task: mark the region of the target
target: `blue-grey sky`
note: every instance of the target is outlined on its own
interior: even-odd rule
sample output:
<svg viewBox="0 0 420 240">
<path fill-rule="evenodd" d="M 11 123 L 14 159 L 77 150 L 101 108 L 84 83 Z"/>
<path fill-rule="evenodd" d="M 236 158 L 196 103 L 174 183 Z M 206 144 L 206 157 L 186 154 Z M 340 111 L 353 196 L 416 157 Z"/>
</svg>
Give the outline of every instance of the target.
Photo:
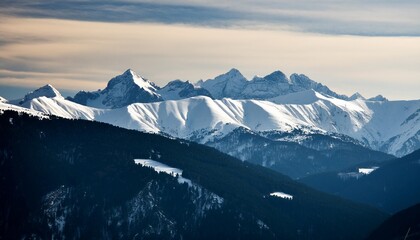
<svg viewBox="0 0 420 240">
<path fill-rule="evenodd" d="M 103 0 L 46 0 L 42 1 L 30 0 L 23 1 L 9 0 L 3 0 L 0 4 L 1 8 L 0 13 L 8 15 L 23 17 L 52 18 L 91 21 L 114 22 L 155 22 L 167 24 L 188 24 L 202 26 L 220 27 L 269 28 L 285 28 L 297 31 L 331 34 L 363 35 L 370 36 L 420 36 L 420 2 L 415 0 L 277 0 L 241 0 L 237 1 L 215 0 L 183 0 L 179 1 L 167 0 Z"/>
<path fill-rule="evenodd" d="M 248 79 L 256 75 L 263 75 L 279 69 L 288 74 L 295 72 L 303 73 L 341 93 L 348 94 L 358 91 L 367 96 L 383 94 L 392 99 L 420 99 L 420 45 L 420 2 L 412 0 L 317 0 L 270 0 L 214 1 L 185 0 L 177 1 L 161 0 L 149 1 L 121 0 L 19 1 L 2 0 L 0 6 L 0 95 L 9 98 L 18 97 L 22 89 L 28 89 L 50 83 L 70 94 L 78 89 L 91 90 L 104 87 L 109 79 L 128 68 L 132 68 L 161 86 L 176 78 L 193 81 L 209 78 L 235 67 L 242 71 Z"/>
</svg>

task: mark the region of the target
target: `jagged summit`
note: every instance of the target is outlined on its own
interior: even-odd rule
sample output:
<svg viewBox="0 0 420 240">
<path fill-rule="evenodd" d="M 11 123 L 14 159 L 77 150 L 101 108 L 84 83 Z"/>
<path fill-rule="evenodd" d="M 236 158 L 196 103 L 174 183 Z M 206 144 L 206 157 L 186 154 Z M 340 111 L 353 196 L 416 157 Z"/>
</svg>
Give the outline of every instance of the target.
<svg viewBox="0 0 420 240">
<path fill-rule="evenodd" d="M 105 90 L 111 91 L 111 89 L 116 88 L 120 88 L 124 86 L 122 85 L 128 85 L 128 87 L 133 87 L 131 86 L 135 85 L 139 87 L 152 94 L 157 90 L 160 88 L 158 86 L 142 77 L 132 70 L 128 69 L 122 74 L 113 78 L 108 82 L 107 87 Z"/>
<path fill-rule="evenodd" d="M 178 79 L 170 82 L 164 87 L 157 91 L 157 93 L 161 95 L 161 97 L 165 100 L 176 100 L 197 96 L 205 96 L 212 97 L 210 93 L 205 89 L 194 85 L 188 81 L 182 81 Z"/>
<path fill-rule="evenodd" d="M 303 74 L 297 74 L 295 73 L 290 76 L 291 82 L 291 92 L 297 92 L 312 89 L 320 93 L 335 97 L 340 99 L 347 100 L 348 100 L 348 96 L 339 94 L 331 90 L 326 86 L 311 79 L 305 75 Z"/>
<path fill-rule="evenodd" d="M 236 68 L 232 68 L 227 72 L 224 74 L 241 74 L 241 72 Z"/>
<path fill-rule="evenodd" d="M 54 98 L 55 97 L 62 97 L 62 96 L 58 90 L 51 85 L 49 84 L 47 84 L 25 95 L 24 98 L 19 101 L 19 104 L 22 104 L 35 98 L 42 97 Z"/>
<path fill-rule="evenodd" d="M 365 98 L 358 92 L 354 93 L 351 97 L 350 96 L 348 100 L 357 100 L 358 99 L 365 100 Z"/>
<path fill-rule="evenodd" d="M 230 80 L 243 79 L 247 80 L 246 79 L 238 69 L 234 68 L 233 68 L 228 71 L 228 72 L 218 75 L 215 79 Z"/>
<path fill-rule="evenodd" d="M 199 82 L 196 84 L 210 92 L 213 97 L 218 99 L 223 98 L 240 98 L 240 95 L 247 83 L 247 80 L 238 69 L 233 68 L 225 73 L 218 76 L 213 79 L 209 79 L 205 81 Z"/>
<path fill-rule="evenodd" d="M 277 70 L 263 77 L 255 76 L 252 80 L 248 80 L 241 74 L 239 70 L 233 68 L 226 73 L 218 76 L 213 79 L 209 79 L 205 81 L 199 81 L 197 84 L 210 92 L 213 97 L 217 99 L 227 98 L 240 99 L 260 99 L 265 100 L 288 94 L 312 89 L 318 92 L 341 99 L 348 100 L 347 96 L 338 94 L 329 89 L 328 87 L 312 80 L 308 77 L 302 74 L 292 74 L 289 79 L 282 71 Z"/>
<path fill-rule="evenodd" d="M 388 99 L 381 95 L 378 95 L 374 97 L 367 99 L 370 101 L 388 101 Z"/>
<path fill-rule="evenodd" d="M 129 68 L 121 75 L 133 75 L 131 76 L 137 75 L 138 77 L 138 74 L 130 68 Z"/>
<path fill-rule="evenodd" d="M 306 86 L 311 85 L 315 83 L 317 83 L 309 78 L 309 77 L 305 76 L 307 75 L 294 73 L 290 76 L 291 82 L 293 85 L 302 86 Z"/>
<path fill-rule="evenodd" d="M 128 68 L 124 73 L 113 78 L 109 81 L 106 88 L 102 91 L 90 92 L 81 91 L 74 96 L 74 98 L 68 98 L 70 100 L 84 105 L 101 108 L 118 108 L 126 106 L 132 103 L 142 102 L 143 103 L 161 101 L 163 100 L 160 95 L 156 93 L 159 88 L 158 86 L 142 77 L 132 70 Z"/>
<path fill-rule="evenodd" d="M 278 82 L 289 83 L 289 80 L 285 74 L 279 70 L 277 70 L 262 78 L 273 82 Z"/>
</svg>

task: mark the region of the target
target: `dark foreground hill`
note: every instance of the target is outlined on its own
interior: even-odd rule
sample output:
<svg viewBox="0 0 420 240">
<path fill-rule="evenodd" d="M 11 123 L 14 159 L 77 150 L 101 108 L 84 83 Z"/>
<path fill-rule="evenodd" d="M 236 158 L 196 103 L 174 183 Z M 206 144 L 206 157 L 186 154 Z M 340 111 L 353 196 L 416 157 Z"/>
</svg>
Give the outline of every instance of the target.
<svg viewBox="0 0 420 240">
<path fill-rule="evenodd" d="M 392 216 L 388 219 L 378 228 L 369 236 L 368 240 L 382 239 L 383 240 L 399 239 L 410 240 L 416 240 L 420 239 L 420 204 L 410 207 L 399 212 Z"/>
<path fill-rule="evenodd" d="M 5 110 L 0 116 L 0 239 L 173 239 L 362 239 L 385 219 L 386 215 L 375 209 L 316 191 L 271 170 L 238 160 L 208 147 L 192 143 L 115 127 L 95 122 L 54 118 L 44 120 Z M 190 184 L 168 174 L 160 173 L 133 163 L 137 159 L 152 159 L 183 170 L 182 177 L 192 180 Z M 271 196 L 272 192 L 282 192 L 293 196 L 292 200 Z"/>
<path fill-rule="evenodd" d="M 420 149 L 408 155 L 375 166 L 380 167 L 368 175 L 363 175 L 352 177 L 346 172 L 336 173 L 338 172 L 326 173 L 307 177 L 300 180 L 307 185 L 325 192 L 334 194 L 350 200 L 368 204 L 390 213 L 394 213 L 420 202 Z M 368 167 L 379 163 L 373 163 L 370 165 L 363 166 Z M 357 169 L 352 170 L 357 172 Z"/>
</svg>

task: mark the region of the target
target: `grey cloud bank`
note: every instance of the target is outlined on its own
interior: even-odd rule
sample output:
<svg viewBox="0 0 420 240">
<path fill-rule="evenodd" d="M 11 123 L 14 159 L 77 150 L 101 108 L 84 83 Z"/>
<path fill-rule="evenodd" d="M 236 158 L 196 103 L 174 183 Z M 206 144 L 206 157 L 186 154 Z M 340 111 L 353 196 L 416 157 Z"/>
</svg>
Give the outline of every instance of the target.
<svg viewBox="0 0 420 240">
<path fill-rule="evenodd" d="M 290 29 L 295 31 L 332 34 L 375 36 L 420 36 L 420 3 L 416 1 L 387 1 L 383 0 L 369 1 L 332 1 L 328 0 L 314 1 L 272 1 L 268 0 L 256 1 L 211 1 L 109 1 L 10 1 L 6 0 L 1 3 L 0 14 L 27 17 L 52 18 L 91 21 L 120 22 L 152 22 L 170 24 L 188 24 L 201 26 L 239 28 L 249 28 Z"/>
</svg>

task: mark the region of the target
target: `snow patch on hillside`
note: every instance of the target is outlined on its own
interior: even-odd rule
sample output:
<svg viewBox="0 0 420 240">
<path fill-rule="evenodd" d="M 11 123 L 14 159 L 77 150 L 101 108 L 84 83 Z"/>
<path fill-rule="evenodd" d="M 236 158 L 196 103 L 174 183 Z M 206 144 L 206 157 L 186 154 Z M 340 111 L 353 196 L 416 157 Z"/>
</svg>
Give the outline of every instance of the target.
<svg viewBox="0 0 420 240">
<path fill-rule="evenodd" d="M 367 175 L 371 174 L 371 173 L 379 168 L 380 167 L 373 167 L 369 168 L 360 168 L 358 169 L 359 173 L 361 173 Z"/>
<path fill-rule="evenodd" d="M 159 173 L 162 172 L 177 178 L 178 183 L 182 184 L 186 183 L 189 187 L 193 187 L 194 189 L 199 191 L 201 193 L 203 190 L 203 188 L 189 179 L 182 177 L 183 170 L 182 170 L 178 168 L 171 167 L 163 163 L 154 160 L 148 159 L 134 159 L 135 164 L 138 164 L 144 167 L 148 167 Z M 216 201 L 219 205 L 223 203 L 224 199 L 216 194 L 214 193 L 210 193 L 210 194 L 214 201 Z"/>
<path fill-rule="evenodd" d="M 340 179 L 345 180 L 352 178 L 358 179 L 364 176 L 371 174 L 371 173 L 379 168 L 379 167 L 374 166 L 376 167 L 358 168 L 358 172 L 353 172 L 339 173 L 337 174 Z"/>
<path fill-rule="evenodd" d="M 270 197 L 271 196 L 277 197 L 289 200 L 293 200 L 293 196 L 289 194 L 287 194 L 283 192 L 272 192 L 274 193 L 270 193 Z"/>
<path fill-rule="evenodd" d="M 183 171 L 180 169 L 171 167 L 167 165 L 154 160 L 146 159 L 136 159 L 134 160 L 136 164 L 139 164 L 144 167 L 148 167 L 153 168 L 153 170 L 159 173 L 162 172 L 177 178 L 178 182 L 182 184 L 182 183 L 186 183 L 190 186 L 192 186 L 192 181 L 181 176 Z"/>
</svg>

